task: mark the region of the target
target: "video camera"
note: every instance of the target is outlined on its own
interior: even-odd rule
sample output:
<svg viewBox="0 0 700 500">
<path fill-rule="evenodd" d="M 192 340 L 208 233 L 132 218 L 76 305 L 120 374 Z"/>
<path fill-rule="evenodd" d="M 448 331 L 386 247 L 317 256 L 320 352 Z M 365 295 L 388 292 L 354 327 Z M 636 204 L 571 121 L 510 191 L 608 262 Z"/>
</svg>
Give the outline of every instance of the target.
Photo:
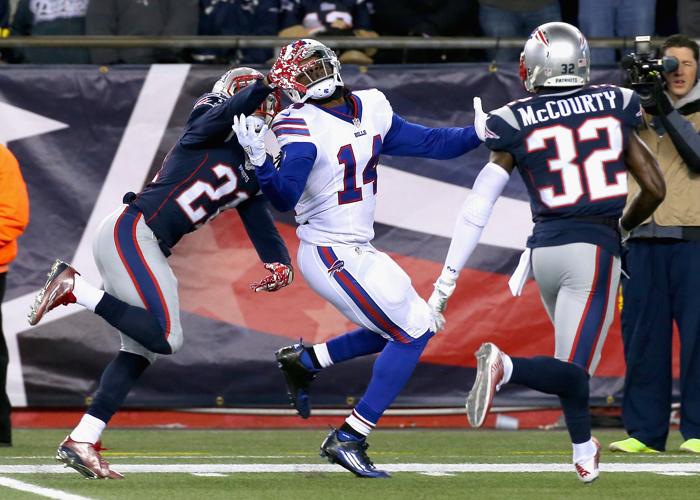
<svg viewBox="0 0 700 500">
<path fill-rule="evenodd" d="M 651 95 L 655 86 L 663 84 L 663 78 L 662 73 L 667 73 L 675 71 L 678 67 L 678 61 L 675 57 L 669 56 L 665 56 L 660 59 L 652 59 L 651 36 L 636 36 L 634 44 L 634 52 L 621 58 L 620 66 L 626 71 L 629 86 L 637 92 L 643 99 Z"/>
</svg>

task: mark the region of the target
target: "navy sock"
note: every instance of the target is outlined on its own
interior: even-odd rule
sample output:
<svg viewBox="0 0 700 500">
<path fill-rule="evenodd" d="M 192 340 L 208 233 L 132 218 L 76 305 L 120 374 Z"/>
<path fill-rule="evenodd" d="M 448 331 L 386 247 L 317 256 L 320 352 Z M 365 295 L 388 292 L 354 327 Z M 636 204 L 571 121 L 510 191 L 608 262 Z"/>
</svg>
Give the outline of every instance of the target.
<svg viewBox="0 0 700 500">
<path fill-rule="evenodd" d="M 510 382 L 527 386 L 538 391 L 559 396 L 567 426 L 572 442 L 576 444 L 587 442 L 591 437 L 591 423 L 589 405 L 589 377 L 585 370 L 577 365 L 549 357 L 519 358 L 512 357 L 513 370 Z"/>
<path fill-rule="evenodd" d="M 418 363 L 419 358 L 429 340 L 434 334 L 429 330 L 419 338 L 407 344 L 400 343 L 396 341 L 388 342 L 375 362 L 371 379 L 367 389 L 363 397 L 354 410 L 371 423 L 375 424 L 390 405 L 408 381 Z"/>
<path fill-rule="evenodd" d="M 337 434 L 338 438 L 341 442 L 348 441 L 360 441 L 365 439 L 365 437 L 354 429 L 348 424 L 344 423 L 338 430 Z"/>
<path fill-rule="evenodd" d="M 334 363 L 337 363 L 365 355 L 377 353 L 384 349 L 388 341 L 380 335 L 365 328 L 361 328 L 349 332 L 333 339 L 326 344 L 328 349 L 329 354 Z"/>
<path fill-rule="evenodd" d="M 320 362 L 318 360 L 312 347 L 305 347 L 302 353 L 300 358 L 303 365 L 307 368 L 311 370 L 320 370 L 321 368 Z"/>
<path fill-rule="evenodd" d="M 140 307 L 132 306 L 105 292 L 103 297 L 94 309 L 96 313 L 121 332 L 135 340 L 151 351 L 160 354 L 171 354 L 172 350 L 165 337 L 163 329 L 156 317 L 148 311 Z"/>
<path fill-rule="evenodd" d="M 139 355 L 127 352 L 120 351 L 103 372 L 97 392 L 87 413 L 107 423 L 120 407 L 130 391 L 149 364 L 147 359 Z"/>
</svg>

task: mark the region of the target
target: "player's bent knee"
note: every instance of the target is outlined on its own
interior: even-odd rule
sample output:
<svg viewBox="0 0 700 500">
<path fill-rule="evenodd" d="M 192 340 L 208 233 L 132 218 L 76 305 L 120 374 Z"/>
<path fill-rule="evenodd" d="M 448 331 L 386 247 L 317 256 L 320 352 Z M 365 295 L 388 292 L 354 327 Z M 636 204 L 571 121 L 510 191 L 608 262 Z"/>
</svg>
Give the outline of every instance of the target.
<svg viewBox="0 0 700 500">
<path fill-rule="evenodd" d="M 586 370 L 580 366 L 569 362 L 570 369 L 568 370 L 567 377 L 569 380 L 570 396 L 581 398 L 589 396 L 589 376 Z"/>
<path fill-rule="evenodd" d="M 168 338 L 168 342 L 171 351 L 170 354 L 173 354 L 180 350 L 184 342 L 184 338 L 181 331 L 179 332 L 172 332 Z"/>
<path fill-rule="evenodd" d="M 419 338 L 425 335 L 428 331 L 433 332 L 434 324 L 432 312 L 427 302 L 416 294 L 411 301 L 409 311 L 409 322 L 420 334 L 415 338 Z"/>
<path fill-rule="evenodd" d="M 413 338 L 410 344 L 415 347 L 422 349 L 435 334 L 431 329 L 426 329 L 420 336 Z"/>
<path fill-rule="evenodd" d="M 122 346 L 120 350 L 129 353 L 141 356 L 147 360 L 149 364 L 153 364 L 157 360 L 158 354 L 147 349 L 143 346 L 135 342 L 127 343 L 129 342 L 122 342 Z"/>
</svg>

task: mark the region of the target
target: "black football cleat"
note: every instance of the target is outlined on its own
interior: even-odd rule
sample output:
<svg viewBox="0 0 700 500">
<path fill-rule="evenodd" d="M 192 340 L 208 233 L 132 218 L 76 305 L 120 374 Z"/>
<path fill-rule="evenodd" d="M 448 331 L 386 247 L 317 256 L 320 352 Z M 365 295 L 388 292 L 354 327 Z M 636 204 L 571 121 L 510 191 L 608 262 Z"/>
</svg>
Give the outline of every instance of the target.
<svg viewBox="0 0 700 500">
<path fill-rule="evenodd" d="M 278 365 L 284 376 L 286 384 L 288 396 L 291 404 L 297 411 L 301 417 L 305 419 L 309 417 L 311 411 L 311 407 L 309 397 L 309 387 L 319 370 L 307 368 L 302 362 L 301 357 L 304 351 L 304 345 L 301 343 L 282 348 L 275 353 Z"/>
<path fill-rule="evenodd" d="M 369 458 L 366 452 L 369 446 L 365 439 L 361 440 L 340 441 L 338 437 L 338 430 L 333 428 L 322 444 L 320 450 L 320 456 L 324 457 L 331 463 L 337 464 L 361 478 L 389 478 L 392 476 L 387 472 L 382 470 L 376 469 L 373 463 Z"/>
</svg>

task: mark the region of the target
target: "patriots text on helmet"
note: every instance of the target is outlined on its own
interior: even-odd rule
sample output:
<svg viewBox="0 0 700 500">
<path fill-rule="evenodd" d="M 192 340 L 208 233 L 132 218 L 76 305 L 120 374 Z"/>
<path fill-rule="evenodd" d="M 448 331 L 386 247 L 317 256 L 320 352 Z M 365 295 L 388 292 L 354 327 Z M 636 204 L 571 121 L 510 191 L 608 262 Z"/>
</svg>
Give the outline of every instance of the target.
<svg viewBox="0 0 700 500">
<path fill-rule="evenodd" d="M 517 109 L 524 126 L 541 123 L 567 116 L 584 114 L 613 109 L 616 108 L 614 91 L 603 91 L 595 93 L 573 96 L 555 100 L 547 100 L 544 108 L 533 110 L 533 106 L 526 106 Z"/>
</svg>

